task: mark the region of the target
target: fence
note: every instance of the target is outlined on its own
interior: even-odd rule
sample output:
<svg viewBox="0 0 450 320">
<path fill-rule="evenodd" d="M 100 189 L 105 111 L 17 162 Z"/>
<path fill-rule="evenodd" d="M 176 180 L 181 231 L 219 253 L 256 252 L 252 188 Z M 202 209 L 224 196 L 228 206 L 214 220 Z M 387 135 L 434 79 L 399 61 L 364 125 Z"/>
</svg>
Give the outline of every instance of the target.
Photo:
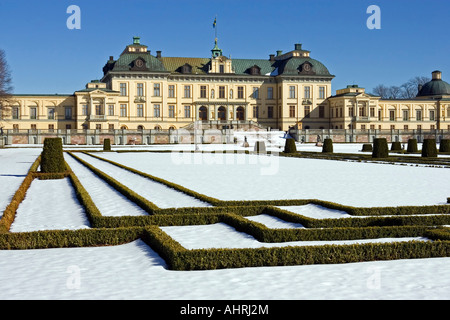
<svg viewBox="0 0 450 320">
<path fill-rule="evenodd" d="M 239 131 L 230 129 L 214 129 L 186 130 L 181 129 L 177 130 L 139 130 L 135 131 L 129 130 L 56 130 L 52 131 L 42 130 L 4 130 L 0 138 L 0 145 L 31 144 L 42 144 L 45 138 L 60 137 L 65 145 L 98 145 L 103 144 L 104 139 L 110 139 L 112 144 L 123 145 L 175 144 L 210 143 L 234 143 L 236 136 L 240 138 L 244 135 L 254 133 L 263 140 L 271 133 L 277 132 L 279 137 L 285 132 L 258 130 Z M 444 130 L 360 130 L 345 130 L 335 129 L 303 130 L 289 129 L 289 133 L 297 142 L 312 143 L 322 141 L 326 138 L 330 138 L 336 143 L 372 143 L 374 138 L 385 138 L 390 142 L 398 141 L 406 143 L 412 137 L 420 142 L 427 138 L 434 138 L 438 143 L 442 139 L 450 139 L 450 130 Z"/>
</svg>

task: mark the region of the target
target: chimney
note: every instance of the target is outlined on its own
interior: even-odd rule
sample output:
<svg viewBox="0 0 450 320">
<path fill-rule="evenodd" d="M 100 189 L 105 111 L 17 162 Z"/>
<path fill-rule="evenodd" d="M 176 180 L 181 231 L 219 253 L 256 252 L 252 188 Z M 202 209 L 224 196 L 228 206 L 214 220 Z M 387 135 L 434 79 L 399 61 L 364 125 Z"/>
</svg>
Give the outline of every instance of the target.
<svg viewBox="0 0 450 320">
<path fill-rule="evenodd" d="M 114 60 L 112 55 L 111 57 L 110 55 L 109 60 L 112 61 Z"/>
<path fill-rule="evenodd" d="M 270 54 L 269 57 L 269 61 L 274 61 L 275 60 L 274 57 L 275 55 L 274 54 Z"/>
<path fill-rule="evenodd" d="M 295 50 L 302 50 L 302 44 L 297 44 L 299 43 L 295 44 Z"/>
<path fill-rule="evenodd" d="M 156 51 L 156 58 L 161 58 L 161 51 Z"/>
<path fill-rule="evenodd" d="M 278 56 L 282 55 L 282 50 L 277 50 L 277 56 Z"/>
<path fill-rule="evenodd" d="M 432 73 L 432 80 L 441 80 L 442 78 L 442 72 L 437 70 L 433 72 Z"/>
</svg>

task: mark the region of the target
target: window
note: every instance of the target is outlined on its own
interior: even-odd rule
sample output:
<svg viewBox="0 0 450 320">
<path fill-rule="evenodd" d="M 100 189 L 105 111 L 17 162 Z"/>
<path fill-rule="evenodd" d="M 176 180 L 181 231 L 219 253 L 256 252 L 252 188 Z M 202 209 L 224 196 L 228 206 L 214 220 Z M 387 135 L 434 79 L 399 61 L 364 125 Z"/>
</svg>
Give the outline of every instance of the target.
<svg viewBox="0 0 450 320">
<path fill-rule="evenodd" d="M 120 107 L 120 116 L 123 117 L 127 117 L 127 105 L 125 104 L 121 104 Z"/>
<path fill-rule="evenodd" d="M 19 130 L 19 125 L 17 124 L 13 124 L 13 132 L 18 132 Z"/>
<path fill-rule="evenodd" d="M 259 107 L 257 106 L 253 106 L 253 118 L 258 118 L 259 116 Z"/>
<path fill-rule="evenodd" d="M 48 119 L 52 120 L 55 119 L 55 108 L 48 108 Z"/>
<path fill-rule="evenodd" d="M 290 86 L 289 89 L 289 98 L 293 98 L 297 97 L 295 95 L 295 86 Z"/>
<path fill-rule="evenodd" d="M 416 121 L 421 121 L 422 119 L 422 111 L 420 110 L 416 110 Z"/>
<path fill-rule="evenodd" d="M 175 118 L 175 107 L 174 105 L 170 105 L 168 106 L 169 112 L 168 117 L 171 118 Z"/>
<path fill-rule="evenodd" d="M 295 106 L 290 106 L 289 109 L 289 117 L 294 118 L 295 116 L 295 112 L 296 114 L 295 110 Z"/>
<path fill-rule="evenodd" d="M 380 109 L 378 112 L 378 121 L 382 121 L 382 112 Z"/>
<path fill-rule="evenodd" d="M 220 99 L 224 99 L 225 97 L 225 86 L 219 86 L 219 97 Z"/>
<path fill-rule="evenodd" d="M 114 130 L 114 124 L 109 124 L 108 126 L 108 130 L 111 132 L 115 131 Z"/>
<path fill-rule="evenodd" d="M 309 99 L 310 97 L 310 87 L 308 86 L 304 88 L 304 97 L 305 99 Z"/>
<path fill-rule="evenodd" d="M 319 86 L 319 99 L 325 99 L 325 87 L 321 86 L 320 88 Z"/>
<path fill-rule="evenodd" d="M 252 95 L 253 99 L 258 99 L 259 97 L 259 89 L 257 87 L 253 87 L 253 93 Z"/>
<path fill-rule="evenodd" d="M 68 120 L 72 119 L 72 107 L 65 107 L 65 119 Z"/>
<path fill-rule="evenodd" d="M 404 130 L 408 130 L 408 125 L 404 125 Z"/>
<path fill-rule="evenodd" d="M 319 118 L 325 118 L 325 107 L 323 106 L 319 106 Z"/>
<path fill-rule="evenodd" d="M 374 119 L 375 115 L 375 108 L 371 107 L 370 110 L 370 117 L 373 117 Z"/>
<path fill-rule="evenodd" d="M 48 127 L 48 131 L 50 132 L 54 132 L 54 124 L 49 124 Z"/>
<path fill-rule="evenodd" d="M 137 104 L 137 117 L 143 117 L 144 115 L 144 111 L 143 104 Z"/>
<path fill-rule="evenodd" d="M 224 73 L 225 72 L 224 69 L 224 65 L 222 64 L 220 65 L 219 66 L 219 71 L 220 73 Z"/>
<path fill-rule="evenodd" d="M 408 121 L 409 119 L 409 111 L 407 110 L 403 110 L 403 121 Z"/>
<path fill-rule="evenodd" d="M 104 113 L 103 106 L 101 105 L 96 105 L 95 108 L 96 111 L 96 115 L 103 115 Z"/>
<path fill-rule="evenodd" d="M 137 96 L 141 97 L 144 96 L 144 87 L 143 83 L 138 83 L 137 86 Z"/>
<path fill-rule="evenodd" d="M 83 116 L 87 116 L 88 114 L 88 105 L 82 105 L 82 114 Z"/>
<path fill-rule="evenodd" d="M 365 107 L 359 107 L 359 115 L 360 117 L 364 117 L 366 116 L 365 111 Z"/>
<path fill-rule="evenodd" d="M 349 110 L 348 115 L 349 117 L 353 117 L 354 115 L 354 108 L 353 107 L 349 107 L 348 112 Z"/>
<path fill-rule="evenodd" d="M 238 97 L 236 98 L 240 99 L 243 99 L 244 97 L 244 87 L 240 86 L 238 88 Z"/>
<path fill-rule="evenodd" d="M 391 121 L 395 121 L 395 112 L 394 110 L 390 110 L 389 113 L 389 120 Z"/>
<path fill-rule="evenodd" d="M 169 85 L 168 88 L 168 97 L 170 98 L 174 98 L 175 96 L 175 86 L 173 85 Z"/>
<path fill-rule="evenodd" d="M 120 83 L 120 96 L 127 96 L 127 84 L 125 83 Z"/>
<path fill-rule="evenodd" d="M 31 109 L 30 107 L 30 119 L 37 119 L 37 109 L 36 107 L 32 107 Z"/>
<path fill-rule="evenodd" d="M 19 119 L 20 115 L 20 111 L 19 107 L 13 107 L 12 110 L 12 119 Z"/>
<path fill-rule="evenodd" d="M 72 128 L 70 124 L 66 124 L 66 130 L 71 130 L 71 128 Z"/>
<path fill-rule="evenodd" d="M 268 118 L 273 118 L 274 112 L 273 110 L 273 106 L 268 106 Z"/>
<path fill-rule="evenodd" d="M 207 87 L 205 86 L 201 86 L 200 89 L 200 98 L 207 98 Z"/>
<path fill-rule="evenodd" d="M 115 112 L 114 111 L 114 105 L 109 105 L 108 108 L 108 115 L 110 116 L 114 116 Z"/>
<path fill-rule="evenodd" d="M 370 125 L 370 130 L 375 130 L 375 125 Z"/>
<path fill-rule="evenodd" d="M 429 113 L 429 120 L 431 121 L 435 121 L 435 112 L 434 110 L 430 110 Z"/>
<path fill-rule="evenodd" d="M 435 125 L 430 125 L 430 130 L 435 130 Z"/>
<path fill-rule="evenodd" d="M 190 118 L 191 116 L 191 110 L 190 106 L 184 106 L 184 117 L 186 118 Z"/>
<path fill-rule="evenodd" d="M 159 105 L 154 105 L 154 117 L 158 117 L 162 116 L 160 114 L 160 105 L 158 104 Z"/>
<path fill-rule="evenodd" d="M 273 87 L 268 87 L 267 90 L 267 99 L 273 99 Z"/>
<path fill-rule="evenodd" d="M 184 97 L 186 98 L 190 98 L 191 96 L 191 89 L 190 85 L 185 85 L 184 88 Z"/>
<path fill-rule="evenodd" d="M 390 130 L 395 130 L 395 125 L 390 125 Z"/>
<path fill-rule="evenodd" d="M 101 129 L 101 124 L 96 124 L 96 130 L 101 130 L 102 128 Z"/>
<path fill-rule="evenodd" d="M 366 130 L 366 125 L 361 125 L 361 130 Z"/>
<path fill-rule="evenodd" d="M 305 106 L 304 109 L 305 114 L 305 118 L 310 118 L 310 114 L 311 110 L 310 111 L 310 106 Z"/>
<path fill-rule="evenodd" d="M 159 83 L 155 83 L 153 89 L 154 93 L 152 94 L 156 97 L 159 97 L 160 95 L 160 85 Z"/>
<path fill-rule="evenodd" d="M 32 131 L 36 131 L 37 129 L 37 128 L 36 124 L 31 124 L 31 127 L 30 127 Z"/>
</svg>

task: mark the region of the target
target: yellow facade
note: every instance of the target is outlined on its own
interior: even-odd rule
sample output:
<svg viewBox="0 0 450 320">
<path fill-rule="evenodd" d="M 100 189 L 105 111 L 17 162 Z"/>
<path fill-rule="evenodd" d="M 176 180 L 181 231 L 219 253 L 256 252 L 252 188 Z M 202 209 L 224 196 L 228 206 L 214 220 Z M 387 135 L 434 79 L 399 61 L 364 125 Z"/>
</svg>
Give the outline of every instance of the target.
<svg viewBox="0 0 450 320">
<path fill-rule="evenodd" d="M 331 82 L 334 77 L 322 63 L 310 57 L 310 52 L 302 49 L 301 44 L 295 44 L 295 49 L 284 54 L 280 51 L 264 59 L 236 59 L 224 56 L 216 44 L 209 58 L 162 57 L 160 50 L 154 57 L 145 45 L 140 44 L 140 39 L 135 37 L 116 60 L 111 56 L 103 68 L 103 78 L 88 83 L 84 89 L 75 91 L 72 95 L 15 95 L 10 103 L 11 113 L 3 115 L 2 125 L 5 130 L 101 130 L 110 131 L 123 129 L 130 130 L 161 130 L 191 128 L 194 121 L 199 120 L 217 128 L 247 126 L 246 128 L 277 129 L 285 131 L 292 127 L 300 129 L 328 129 L 387 130 L 391 129 L 412 130 L 422 129 L 426 130 L 441 129 L 450 130 L 450 95 L 424 96 L 408 100 L 384 100 L 366 93 L 364 88 L 349 86 L 332 94 Z M 435 72 L 432 79 L 441 81 L 441 73 Z"/>
</svg>

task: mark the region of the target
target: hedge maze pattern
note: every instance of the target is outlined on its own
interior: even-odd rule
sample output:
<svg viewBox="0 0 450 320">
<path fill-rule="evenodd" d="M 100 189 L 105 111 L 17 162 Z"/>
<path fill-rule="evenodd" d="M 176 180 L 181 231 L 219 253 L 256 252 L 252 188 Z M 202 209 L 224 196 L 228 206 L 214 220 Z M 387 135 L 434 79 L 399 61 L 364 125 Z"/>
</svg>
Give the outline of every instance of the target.
<svg viewBox="0 0 450 320">
<path fill-rule="evenodd" d="M 382 260 L 442 257 L 450 257 L 450 231 L 444 225 L 450 225 L 450 205 L 364 208 L 347 206 L 315 199 L 282 200 L 274 201 L 224 201 L 207 196 L 173 183 L 97 156 L 91 152 L 86 154 L 162 184 L 212 205 L 208 207 L 162 209 L 79 157 L 73 152 L 66 152 L 72 157 L 126 197 L 144 209 L 149 215 L 112 217 L 103 216 L 75 174 L 65 162 L 66 170 L 61 173 L 38 173 L 41 157 L 37 158 L 0 219 L 0 249 L 31 249 L 117 245 L 141 239 L 160 255 L 171 270 L 195 270 L 263 266 L 277 266 L 307 264 L 341 263 Z M 54 179 L 68 177 L 85 212 L 91 225 L 91 229 L 41 231 L 14 233 L 9 231 L 17 210 L 33 179 Z M 220 222 L 225 223 L 238 231 L 248 233 L 260 242 L 275 243 L 292 241 L 342 240 L 413 237 L 425 237 L 432 241 L 418 241 L 340 245 L 295 246 L 235 249 L 186 249 L 162 230 L 161 226 L 175 226 L 213 224 Z M 360 218 L 314 219 L 275 207 L 306 204 L 316 204 L 327 208 L 340 210 Z M 267 214 L 289 222 L 301 223 L 306 228 L 272 229 L 245 217 Z M 313 157 L 309 154 L 300 155 L 293 150 L 286 150 L 293 153 L 280 155 Z"/>
</svg>

